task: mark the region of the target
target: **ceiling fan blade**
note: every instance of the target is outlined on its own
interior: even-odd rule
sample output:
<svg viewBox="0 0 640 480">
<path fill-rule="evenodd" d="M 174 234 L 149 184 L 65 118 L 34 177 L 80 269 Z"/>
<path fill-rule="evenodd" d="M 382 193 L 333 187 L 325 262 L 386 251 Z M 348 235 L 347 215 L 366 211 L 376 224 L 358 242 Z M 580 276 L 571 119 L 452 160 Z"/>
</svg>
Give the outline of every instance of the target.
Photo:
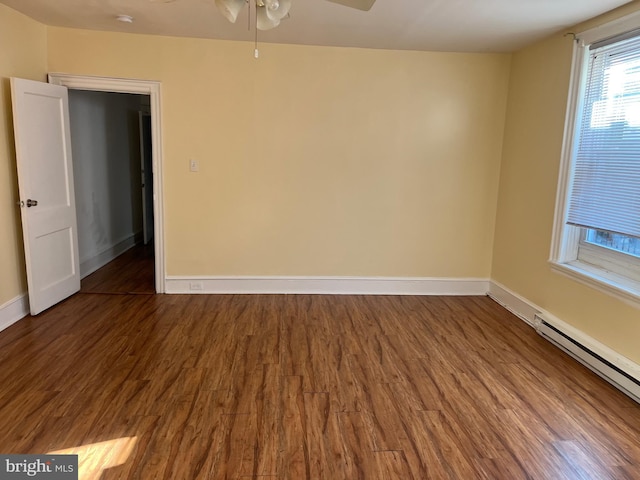
<svg viewBox="0 0 640 480">
<path fill-rule="evenodd" d="M 220 11 L 231 23 L 235 23 L 239 14 L 241 10 L 245 4 L 245 0 L 215 0 L 216 5 Z"/>
<path fill-rule="evenodd" d="M 364 11 L 369 11 L 375 2 L 377 0 L 327 0 L 335 3 Z"/>
</svg>

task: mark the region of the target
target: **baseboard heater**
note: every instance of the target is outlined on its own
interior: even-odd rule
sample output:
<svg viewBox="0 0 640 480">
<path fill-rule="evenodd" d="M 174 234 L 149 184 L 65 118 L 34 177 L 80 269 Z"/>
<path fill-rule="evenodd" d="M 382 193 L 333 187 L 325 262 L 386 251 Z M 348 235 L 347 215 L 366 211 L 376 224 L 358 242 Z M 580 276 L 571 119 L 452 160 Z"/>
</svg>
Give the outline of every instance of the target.
<svg viewBox="0 0 640 480">
<path fill-rule="evenodd" d="M 640 404 L 640 380 L 631 375 L 585 346 L 555 326 L 550 324 L 543 318 L 536 314 L 534 317 L 534 326 L 537 332 L 542 336 L 570 355 L 602 378 L 617 388 Z"/>
</svg>

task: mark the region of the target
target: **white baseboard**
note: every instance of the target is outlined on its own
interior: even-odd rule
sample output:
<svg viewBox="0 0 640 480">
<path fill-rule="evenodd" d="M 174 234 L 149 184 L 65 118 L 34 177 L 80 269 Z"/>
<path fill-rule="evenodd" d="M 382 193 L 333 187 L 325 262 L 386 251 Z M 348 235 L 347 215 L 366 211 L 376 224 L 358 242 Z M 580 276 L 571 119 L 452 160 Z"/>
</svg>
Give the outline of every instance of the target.
<svg viewBox="0 0 640 480">
<path fill-rule="evenodd" d="M 166 293 L 181 294 L 351 294 L 374 295 L 486 295 L 489 288 L 489 280 L 473 278 L 371 277 L 287 277 L 283 276 L 271 277 L 193 277 L 171 276 L 166 278 Z"/>
<path fill-rule="evenodd" d="M 80 266 L 80 275 L 82 279 L 93 273 L 137 244 L 138 238 L 141 234 L 136 234 L 124 239 L 116 244 L 103 250 L 103 251 L 92 257 L 81 261 Z"/>
<path fill-rule="evenodd" d="M 612 349 L 548 312 L 521 296 L 495 281 L 491 281 L 488 295 L 501 305 L 537 330 L 541 319 L 559 331 L 572 342 L 576 342 L 635 380 L 640 383 L 640 365 L 621 355 Z M 601 364 L 597 359 L 592 360 L 588 355 L 584 356 L 580 354 L 578 349 L 571 350 L 561 347 L 580 362 L 636 400 L 640 398 L 634 389 L 627 387 L 622 389 L 620 384 L 613 379 L 606 366 Z"/>
<path fill-rule="evenodd" d="M 29 314 L 29 304 L 27 295 L 23 294 L 18 296 L 11 300 L 0 306 L 0 331 L 4 330 Z"/>
<path fill-rule="evenodd" d="M 491 280 L 489 288 L 488 296 L 512 313 L 520 318 L 530 325 L 534 326 L 535 315 L 539 313 L 541 309 L 519 295 L 497 282 Z"/>
</svg>

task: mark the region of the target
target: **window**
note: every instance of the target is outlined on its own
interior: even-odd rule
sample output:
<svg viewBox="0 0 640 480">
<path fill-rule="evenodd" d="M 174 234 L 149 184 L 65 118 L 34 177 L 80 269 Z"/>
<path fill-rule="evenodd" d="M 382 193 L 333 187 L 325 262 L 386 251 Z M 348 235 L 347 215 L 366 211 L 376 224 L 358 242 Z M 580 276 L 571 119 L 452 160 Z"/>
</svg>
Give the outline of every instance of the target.
<svg viewBox="0 0 640 480">
<path fill-rule="evenodd" d="M 584 282 L 634 301 L 640 300 L 640 13 L 579 35 L 575 46 L 572 85 L 568 109 L 551 260 L 555 268 Z"/>
</svg>

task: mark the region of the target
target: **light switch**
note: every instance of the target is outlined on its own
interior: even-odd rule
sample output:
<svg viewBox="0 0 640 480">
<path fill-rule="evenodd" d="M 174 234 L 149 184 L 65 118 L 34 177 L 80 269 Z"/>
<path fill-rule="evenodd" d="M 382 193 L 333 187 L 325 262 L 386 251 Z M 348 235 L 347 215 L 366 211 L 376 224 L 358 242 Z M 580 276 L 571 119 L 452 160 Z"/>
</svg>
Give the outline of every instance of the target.
<svg viewBox="0 0 640 480">
<path fill-rule="evenodd" d="M 197 160 L 193 159 L 191 159 L 190 162 L 190 171 L 193 172 L 198 172 L 199 170 L 199 165 Z"/>
</svg>

